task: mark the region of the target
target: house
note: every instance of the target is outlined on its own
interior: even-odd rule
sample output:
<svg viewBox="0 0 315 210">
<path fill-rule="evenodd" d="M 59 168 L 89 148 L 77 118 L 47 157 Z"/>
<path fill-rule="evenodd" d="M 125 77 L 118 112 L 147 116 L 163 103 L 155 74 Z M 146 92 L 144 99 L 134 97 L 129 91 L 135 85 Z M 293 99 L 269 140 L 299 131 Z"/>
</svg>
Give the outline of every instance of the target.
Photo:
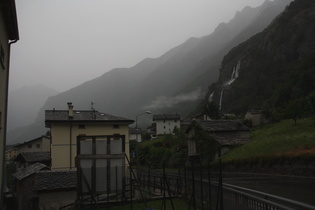
<svg viewBox="0 0 315 210">
<path fill-rule="evenodd" d="M 147 132 L 150 134 L 151 138 L 151 139 L 155 139 L 156 137 L 156 123 L 152 123 L 148 128 L 147 126 Z"/>
<path fill-rule="evenodd" d="M 34 200 L 36 200 L 35 204 L 37 209 L 61 209 L 61 208 L 72 204 L 76 201 L 77 195 L 77 175 L 76 171 L 38 171 L 35 175 L 33 188 L 33 192 L 36 196 Z"/>
<path fill-rule="evenodd" d="M 100 154 L 108 154 L 117 152 L 122 156 L 121 158 L 125 159 L 125 154 L 129 159 L 129 125 L 135 121 L 125 118 L 111 115 L 93 110 L 73 110 L 73 105 L 69 101 L 67 110 L 45 110 L 45 123 L 46 127 L 50 128 L 51 140 L 51 170 L 71 170 L 76 169 L 77 159 L 76 160 L 77 155 L 81 155 L 88 154 L 92 155 L 97 153 Z"/>
<path fill-rule="evenodd" d="M 16 163 L 17 170 L 19 170 L 21 168 L 25 168 L 30 166 L 36 163 L 41 163 L 47 166 L 48 167 L 50 167 L 51 161 L 50 152 L 22 152 L 21 154 L 20 152 L 14 160 Z"/>
<path fill-rule="evenodd" d="M 211 117 L 203 113 L 200 113 L 195 115 L 189 118 L 192 120 L 212 120 Z"/>
<path fill-rule="evenodd" d="M 28 152 L 50 152 L 50 137 L 48 136 L 43 136 L 45 135 L 42 136 L 29 141 L 11 146 L 7 146 L 6 153 L 6 160 L 9 161 L 14 160 L 17 156 L 19 153 Z"/>
<path fill-rule="evenodd" d="M 11 147 L 7 149 L 6 148 L 5 157 L 6 161 L 10 161 L 14 160 L 14 159 L 18 154 L 18 149 L 15 147 Z"/>
<path fill-rule="evenodd" d="M 199 155 L 200 149 L 196 143 L 197 138 L 196 137 L 197 132 L 202 131 L 208 135 L 220 148 L 222 154 L 226 153 L 227 151 L 236 146 L 240 146 L 249 141 L 249 128 L 241 123 L 237 121 L 227 120 L 221 120 L 199 121 L 195 120 L 197 121 L 193 121 L 189 127 L 186 132 L 188 133 L 188 150 L 189 156 L 194 156 Z"/>
<path fill-rule="evenodd" d="M 20 210 L 29 209 L 38 209 L 34 207 L 36 206 L 36 195 L 34 191 L 33 190 L 35 173 L 38 171 L 48 169 L 46 165 L 40 163 L 36 163 L 34 164 L 29 166 L 25 168 L 22 168 L 12 175 L 14 177 L 15 181 L 15 196 L 17 200 L 16 201 L 16 205 L 18 205 L 14 208 Z"/>
<path fill-rule="evenodd" d="M 260 125 L 262 122 L 262 110 L 250 109 L 250 111 L 249 109 L 245 115 L 245 120 L 247 120 L 251 121 L 252 126 L 255 126 L 253 127 Z"/>
<path fill-rule="evenodd" d="M 129 140 L 132 141 L 136 141 L 137 139 L 137 142 L 141 142 L 142 140 L 142 138 L 141 133 L 142 135 L 141 129 L 137 128 L 139 129 L 135 128 L 129 128 Z"/>
<path fill-rule="evenodd" d="M 180 115 L 178 114 L 161 114 L 157 115 L 153 115 L 153 121 L 155 121 L 156 125 L 156 135 L 172 134 L 176 128 L 179 129 L 180 127 Z"/>
<path fill-rule="evenodd" d="M 42 136 L 29 141 L 27 141 L 23 143 L 16 145 L 15 148 L 17 148 L 17 153 L 30 152 L 50 152 L 50 137 L 48 136 L 44 136 L 44 135 Z"/>
<path fill-rule="evenodd" d="M 10 51 L 11 45 L 19 40 L 19 35 L 17 17 L 16 13 L 15 0 L 2 0 L 0 3 L 0 158 L 0 208 L 4 207 L 3 206 L 3 197 L 4 187 L 3 181 L 5 158 L 6 133 L 7 127 L 7 108 L 9 79 L 10 61 Z"/>
</svg>

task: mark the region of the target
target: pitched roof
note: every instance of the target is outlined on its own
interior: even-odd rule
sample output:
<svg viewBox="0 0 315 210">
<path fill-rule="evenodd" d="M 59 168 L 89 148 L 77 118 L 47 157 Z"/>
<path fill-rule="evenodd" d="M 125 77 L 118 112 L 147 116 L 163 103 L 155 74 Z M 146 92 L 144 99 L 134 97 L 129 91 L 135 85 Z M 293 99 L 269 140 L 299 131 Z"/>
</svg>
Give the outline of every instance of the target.
<svg viewBox="0 0 315 210">
<path fill-rule="evenodd" d="M 153 120 L 180 120 L 180 115 L 178 114 L 161 114 L 157 115 L 153 115 Z"/>
<path fill-rule="evenodd" d="M 19 144 L 15 145 L 15 147 L 20 147 L 24 145 L 28 144 L 35 141 L 45 139 L 50 139 L 50 137 L 48 136 L 43 135 L 43 136 L 30 140 Z"/>
<path fill-rule="evenodd" d="M 46 125 L 51 123 L 54 122 L 63 122 L 67 121 L 90 122 L 124 122 L 130 124 L 134 122 L 133 120 L 126 118 L 112 115 L 92 110 L 74 110 L 73 113 L 73 117 L 71 118 L 68 117 L 68 111 L 66 110 L 45 110 L 45 121 Z"/>
<path fill-rule="evenodd" d="M 248 127 L 241 123 L 236 121 L 228 120 L 211 120 L 209 121 L 196 121 L 203 129 L 204 130 L 210 132 L 214 132 L 238 131 L 248 131 L 250 130 Z"/>
<path fill-rule="evenodd" d="M 37 173 L 36 174 L 34 181 L 34 185 L 33 190 L 40 191 L 44 190 L 48 190 L 73 189 L 77 187 L 77 175 L 76 171 L 41 171 Z"/>
<path fill-rule="evenodd" d="M 16 157 L 14 161 L 18 161 L 19 159 L 23 159 L 27 162 L 32 162 L 49 161 L 51 159 L 50 154 L 50 152 L 24 152 L 22 153 L 21 153 Z"/>
<path fill-rule="evenodd" d="M 43 169 L 47 169 L 49 168 L 45 165 L 41 163 L 36 163 L 34 164 L 33 164 L 25 168 L 23 168 L 19 169 L 16 173 L 12 174 L 12 176 L 19 180 L 21 180 Z"/>
</svg>

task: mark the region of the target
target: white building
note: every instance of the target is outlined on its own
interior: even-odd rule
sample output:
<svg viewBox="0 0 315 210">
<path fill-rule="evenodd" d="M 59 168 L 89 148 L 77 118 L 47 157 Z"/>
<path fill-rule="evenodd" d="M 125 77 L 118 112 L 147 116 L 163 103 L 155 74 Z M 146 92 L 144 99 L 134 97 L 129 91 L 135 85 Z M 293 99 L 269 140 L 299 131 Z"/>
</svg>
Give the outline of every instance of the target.
<svg viewBox="0 0 315 210">
<path fill-rule="evenodd" d="M 159 115 L 153 115 L 153 121 L 155 121 L 156 125 L 156 135 L 172 134 L 173 133 L 175 129 L 179 129 L 180 127 L 180 115 L 178 114 L 161 114 Z"/>
</svg>

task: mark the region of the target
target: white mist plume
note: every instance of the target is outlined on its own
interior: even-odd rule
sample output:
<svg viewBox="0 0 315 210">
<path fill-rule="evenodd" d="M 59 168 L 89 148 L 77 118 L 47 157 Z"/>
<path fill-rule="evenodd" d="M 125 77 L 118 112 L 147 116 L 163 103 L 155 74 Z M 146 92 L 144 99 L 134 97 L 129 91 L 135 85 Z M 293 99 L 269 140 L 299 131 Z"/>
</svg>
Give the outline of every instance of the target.
<svg viewBox="0 0 315 210">
<path fill-rule="evenodd" d="M 144 107 L 146 109 L 147 109 L 168 108 L 178 104 L 184 102 L 194 101 L 202 98 L 204 94 L 201 88 L 197 88 L 197 89 L 191 92 L 185 94 L 181 94 L 174 96 L 170 97 L 166 96 L 160 96 L 153 100 L 152 103 Z"/>
</svg>

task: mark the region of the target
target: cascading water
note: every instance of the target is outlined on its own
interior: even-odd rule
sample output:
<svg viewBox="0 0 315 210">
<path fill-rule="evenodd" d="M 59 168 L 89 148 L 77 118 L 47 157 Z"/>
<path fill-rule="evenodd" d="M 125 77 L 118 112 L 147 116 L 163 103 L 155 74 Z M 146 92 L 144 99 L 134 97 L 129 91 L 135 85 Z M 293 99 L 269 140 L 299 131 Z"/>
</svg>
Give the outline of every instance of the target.
<svg viewBox="0 0 315 210">
<path fill-rule="evenodd" d="M 214 93 L 216 91 L 213 91 L 210 95 L 208 99 L 209 102 L 212 102 Z"/>
<path fill-rule="evenodd" d="M 239 71 L 241 63 L 240 59 L 237 64 L 233 68 L 232 74 L 231 75 L 231 79 L 229 81 L 225 82 L 222 88 L 220 96 L 219 107 L 220 112 L 221 110 L 222 105 L 222 101 L 224 90 L 225 88 L 233 83 L 239 76 Z M 210 98 L 212 94 L 211 94 L 209 98 L 210 100 Z"/>
<path fill-rule="evenodd" d="M 222 88 L 220 96 L 219 105 L 219 111 L 221 111 L 222 104 L 222 100 L 224 89 L 225 88 Z"/>
<path fill-rule="evenodd" d="M 233 72 L 232 70 L 231 78 L 230 80 L 226 82 L 224 86 L 228 86 L 230 85 L 238 78 L 239 74 L 240 65 L 240 61 L 238 61 L 237 65 L 233 67 Z"/>
</svg>

